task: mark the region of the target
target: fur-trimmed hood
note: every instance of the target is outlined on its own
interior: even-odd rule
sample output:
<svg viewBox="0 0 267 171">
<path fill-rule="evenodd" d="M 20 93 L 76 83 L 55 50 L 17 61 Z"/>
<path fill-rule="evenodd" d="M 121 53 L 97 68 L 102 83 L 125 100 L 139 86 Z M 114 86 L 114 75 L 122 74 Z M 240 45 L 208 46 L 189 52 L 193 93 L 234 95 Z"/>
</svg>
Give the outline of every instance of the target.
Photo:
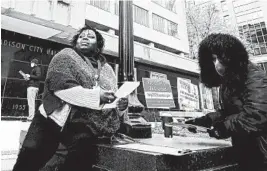
<svg viewBox="0 0 267 171">
<path fill-rule="evenodd" d="M 199 56 L 200 78 L 202 83 L 203 83 L 208 87 L 216 87 L 222 84 L 222 83 L 234 89 L 236 89 L 243 85 L 248 71 L 248 62 L 249 64 L 248 55 L 246 49 L 242 43 L 235 37 L 231 35 L 218 33 L 219 34 L 212 34 L 205 38 L 200 44 L 198 52 Z M 215 67 L 213 61 L 212 54 L 216 54 L 226 67 L 226 73 L 223 78 L 216 72 Z"/>
</svg>

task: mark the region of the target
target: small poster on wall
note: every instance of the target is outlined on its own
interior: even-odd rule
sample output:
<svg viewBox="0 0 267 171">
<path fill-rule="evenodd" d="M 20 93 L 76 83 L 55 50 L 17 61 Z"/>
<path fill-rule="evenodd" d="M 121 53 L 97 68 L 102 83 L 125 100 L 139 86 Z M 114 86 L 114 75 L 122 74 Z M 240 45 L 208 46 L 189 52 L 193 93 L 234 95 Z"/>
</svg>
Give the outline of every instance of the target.
<svg viewBox="0 0 267 171">
<path fill-rule="evenodd" d="M 211 89 L 206 87 L 207 86 L 203 86 L 205 85 L 201 83 L 199 85 L 200 89 L 201 105 L 201 106 L 203 110 L 214 111 L 214 106 L 212 94 L 212 90 Z"/>
<path fill-rule="evenodd" d="M 154 72 L 150 71 L 150 78 L 153 79 L 163 79 L 167 80 L 167 75 L 165 74 L 160 73 L 156 72 Z"/>
<path fill-rule="evenodd" d="M 199 94 L 197 85 L 195 85 L 190 82 L 186 79 L 181 78 L 177 78 L 177 83 L 178 101 L 180 110 L 198 110 L 200 109 L 199 104 Z"/>
<path fill-rule="evenodd" d="M 158 79 L 142 78 L 143 85 L 147 108 L 171 108 L 175 107 L 172 91 L 170 83 L 170 81 L 165 79 Z"/>
</svg>

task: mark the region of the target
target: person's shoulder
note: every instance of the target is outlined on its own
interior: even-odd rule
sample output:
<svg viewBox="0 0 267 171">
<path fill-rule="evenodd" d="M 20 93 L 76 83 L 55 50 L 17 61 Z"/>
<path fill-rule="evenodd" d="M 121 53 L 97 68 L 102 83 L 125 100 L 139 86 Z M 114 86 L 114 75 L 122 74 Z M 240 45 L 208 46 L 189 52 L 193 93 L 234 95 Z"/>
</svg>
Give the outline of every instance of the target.
<svg viewBox="0 0 267 171">
<path fill-rule="evenodd" d="M 263 70 L 255 64 L 251 62 L 250 62 L 248 66 L 248 78 L 252 79 L 255 78 L 265 78 L 266 76 L 266 71 Z"/>
<path fill-rule="evenodd" d="M 109 63 L 105 62 L 103 66 L 103 67 L 109 71 L 110 73 L 110 71 L 114 72 L 114 71 L 112 67 Z"/>
<path fill-rule="evenodd" d="M 68 67 L 76 65 L 75 64 L 75 55 L 77 55 L 75 51 L 73 49 L 69 48 L 65 48 L 63 49 L 56 54 L 55 55 L 52 59 L 49 64 L 49 68 L 52 68 L 60 66 L 64 66 Z"/>
<path fill-rule="evenodd" d="M 266 84 L 267 86 L 267 75 L 265 71 L 260 68 L 255 64 L 251 62 L 250 62 L 248 66 L 248 71 L 246 84 L 249 85 L 254 84 L 252 83 L 262 84 Z"/>
<path fill-rule="evenodd" d="M 64 56 L 71 56 L 71 54 L 76 53 L 74 50 L 75 49 L 69 48 L 65 48 L 61 50 L 53 57 Z"/>
<path fill-rule="evenodd" d="M 71 48 L 65 48 L 63 49 L 56 54 L 55 55 L 52 60 L 51 63 L 52 61 L 65 60 L 71 60 L 76 52 Z"/>
</svg>

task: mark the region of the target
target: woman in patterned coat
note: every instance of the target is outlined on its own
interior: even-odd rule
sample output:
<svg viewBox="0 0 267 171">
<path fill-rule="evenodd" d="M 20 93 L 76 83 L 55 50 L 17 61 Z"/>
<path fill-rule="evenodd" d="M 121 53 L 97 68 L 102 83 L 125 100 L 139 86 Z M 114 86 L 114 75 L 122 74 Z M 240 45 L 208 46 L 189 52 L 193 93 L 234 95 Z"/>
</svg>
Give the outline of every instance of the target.
<svg viewBox="0 0 267 171">
<path fill-rule="evenodd" d="M 267 79 L 266 72 L 262 70 L 248 60 L 248 54 L 242 43 L 236 38 L 227 34 L 211 34 L 201 42 L 199 49 L 199 55 L 200 77 L 202 82 L 208 87 L 220 87 L 221 111 L 210 113 L 202 117 L 187 121 L 186 123 L 191 124 L 208 127 L 214 126 L 209 132 L 209 136 L 221 139 L 223 139 L 231 137 L 233 146 L 239 165 L 241 171 L 267 171 Z"/>
<path fill-rule="evenodd" d="M 43 170 L 77 170 L 81 171 L 86 170 L 90 170 L 95 156 L 92 145 L 98 138 L 103 136 L 110 137 L 119 129 L 121 120 L 127 120 L 127 114 L 128 100 L 125 98 L 119 100 L 116 108 L 108 109 L 102 109 L 103 105 L 108 103 L 112 103 L 115 99 L 114 93 L 117 89 L 116 77 L 112 68 L 106 61 L 105 57 L 101 55 L 104 45 L 104 40 L 101 34 L 97 31 L 89 26 L 84 26 L 73 39 L 73 48 L 66 48 L 62 50 L 54 56 L 49 65 L 44 87 L 43 103 L 40 107 L 38 112 L 30 127 L 24 142 L 16 164 L 13 170 L 19 170 L 36 171 L 44 166 Z M 61 154 L 56 154 L 52 157 L 58 147 L 59 143 L 62 145 Z"/>
</svg>

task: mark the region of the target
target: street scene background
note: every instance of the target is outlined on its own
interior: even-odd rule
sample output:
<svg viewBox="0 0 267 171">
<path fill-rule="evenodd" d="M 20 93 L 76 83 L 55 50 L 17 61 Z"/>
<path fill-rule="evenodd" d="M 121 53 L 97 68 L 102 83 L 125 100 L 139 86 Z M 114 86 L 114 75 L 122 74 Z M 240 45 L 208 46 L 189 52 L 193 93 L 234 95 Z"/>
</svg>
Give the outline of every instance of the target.
<svg viewBox="0 0 267 171">
<path fill-rule="evenodd" d="M 162 135 L 164 142 L 170 139 L 163 137 L 162 121 L 161 116 L 167 114 L 179 119 L 202 116 L 206 114 L 220 109 L 218 88 L 210 89 L 201 84 L 199 79 L 198 52 L 199 43 L 211 33 L 226 33 L 236 36 L 246 47 L 251 61 L 267 72 L 267 0 L 137 0 L 133 0 L 133 16 L 134 64 L 135 80 L 141 83 L 135 92 L 137 99 L 135 104 L 142 107 L 140 114 L 152 126 L 152 133 Z M 47 69 L 50 62 L 54 55 L 62 49 L 71 46 L 70 41 L 79 28 L 83 27 L 85 23 L 97 29 L 103 36 L 105 40 L 105 47 L 103 53 L 118 77 L 120 60 L 119 55 L 119 0 L 72 0 L 41 0 L 37 1 L 31 0 L 1 0 L 1 129 L 1 167 L 3 171 L 11 170 L 16 160 L 20 144 L 20 138 L 21 130 L 27 130 L 30 122 L 26 121 L 28 116 L 27 91 L 27 84 L 19 72 L 30 73 L 30 62 L 33 58 L 37 58 L 44 74 L 42 75 L 40 88 L 36 100 L 36 109 L 40 106 Z M 191 137 L 190 141 L 194 142 L 198 138 L 206 138 L 208 142 L 220 143 L 229 145 L 229 139 L 223 142 L 211 139 L 205 133 L 193 134 L 185 129 L 174 130 L 174 136 L 181 137 L 186 136 Z M 160 144 L 163 139 L 158 139 L 154 141 Z"/>
</svg>

